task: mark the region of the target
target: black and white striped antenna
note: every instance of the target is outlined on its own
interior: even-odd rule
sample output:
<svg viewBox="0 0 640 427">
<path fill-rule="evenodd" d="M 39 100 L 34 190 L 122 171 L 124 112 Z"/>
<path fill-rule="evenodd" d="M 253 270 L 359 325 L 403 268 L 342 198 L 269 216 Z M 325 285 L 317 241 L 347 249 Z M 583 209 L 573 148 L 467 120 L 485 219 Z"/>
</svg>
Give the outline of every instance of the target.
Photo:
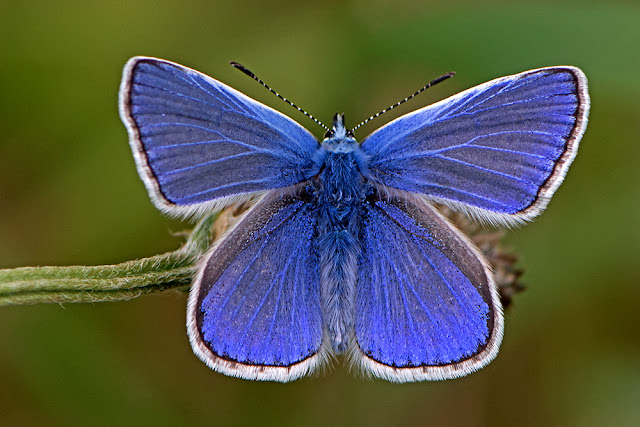
<svg viewBox="0 0 640 427">
<path fill-rule="evenodd" d="M 272 89 L 252 72 L 248 69 L 242 65 L 236 62 L 232 61 L 229 63 L 234 67 L 258 82 L 272 93 L 311 119 L 327 131 L 329 131 L 329 128 L 312 115 L 299 107 Z"/>
<path fill-rule="evenodd" d="M 455 75 L 455 72 L 450 72 L 439 77 L 435 79 L 411 95 L 396 103 L 373 115 L 368 118 L 349 131 L 352 133 L 359 128 L 370 121 L 389 111 L 394 108 L 413 98 L 425 90 Z"/>
</svg>

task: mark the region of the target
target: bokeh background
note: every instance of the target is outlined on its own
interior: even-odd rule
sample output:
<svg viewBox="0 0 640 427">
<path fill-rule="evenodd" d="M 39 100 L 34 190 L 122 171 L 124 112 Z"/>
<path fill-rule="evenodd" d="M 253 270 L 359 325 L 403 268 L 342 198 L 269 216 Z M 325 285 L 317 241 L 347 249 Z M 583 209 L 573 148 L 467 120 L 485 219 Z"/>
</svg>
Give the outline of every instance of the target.
<svg viewBox="0 0 640 427">
<path fill-rule="evenodd" d="M 360 138 L 394 117 L 493 78 L 542 66 L 570 64 L 583 68 L 589 79 L 592 104 L 590 123 L 575 162 L 546 212 L 535 222 L 508 234 L 507 242 L 520 254 L 528 291 L 517 296 L 506 316 L 506 334 L 499 356 L 490 366 L 465 378 L 444 382 L 397 385 L 355 377 L 339 364 L 327 373 L 285 385 L 242 381 L 213 373 L 192 354 L 184 327 L 186 295 L 176 292 L 146 296 L 128 302 L 7 307 L 0 309 L 0 425 L 196 425 L 200 424 L 335 425 L 383 425 L 404 424 L 491 425 L 512 424 L 637 425 L 640 421 L 640 197 L 640 4 L 636 1 L 447 2 L 437 1 L 198 1 L 0 1 L 0 267 L 114 263 L 174 250 L 182 240 L 173 234 L 189 225 L 164 218 L 152 205 L 138 177 L 116 105 L 122 65 L 133 55 L 159 56 L 196 68 L 295 118 L 320 137 L 322 130 L 227 64 L 230 59 L 244 63 L 276 89 L 327 123 L 338 110 L 353 124 L 410 93 L 435 77 L 454 69 L 458 75 L 361 130 Z"/>
</svg>

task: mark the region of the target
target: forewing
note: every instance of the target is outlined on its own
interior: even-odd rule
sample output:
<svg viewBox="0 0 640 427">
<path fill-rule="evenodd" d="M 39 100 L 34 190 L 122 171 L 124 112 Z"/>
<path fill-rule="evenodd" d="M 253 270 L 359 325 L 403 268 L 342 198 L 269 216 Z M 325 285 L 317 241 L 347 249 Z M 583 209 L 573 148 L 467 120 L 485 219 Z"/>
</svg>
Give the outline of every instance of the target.
<svg viewBox="0 0 640 427">
<path fill-rule="evenodd" d="M 355 363 L 371 375 L 398 382 L 447 379 L 463 376 L 484 366 L 496 356 L 502 336 L 503 320 L 499 296 L 489 268 L 476 246 L 454 228 L 431 207 L 417 198 L 413 201 L 401 199 L 375 200 L 365 204 L 361 234 L 362 251 L 358 263 L 358 279 L 356 297 L 355 343 L 351 354 Z"/>
<path fill-rule="evenodd" d="M 284 115 L 201 73 L 174 63 L 154 58 L 134 57 L 125 65 L 120 93 L 120 115 L 128 130 L 131 144 L 139 172 L 156 206 L 170 214 L 190 215 L 223 205 L 233 199 L 270 189 L 289 186 L 303 181 L 319 143 L 308 131 Z"/>
<path fill-rule="evenodd" d="M 533 218 L 543 210 L 564 176 L 575 155 L 587 122 L 589 103 L 586 79 L 582 71 L 574 67 L 549 67 L 500 78 L 470 89 L 437 103 L 401 117 L 376 131 L 363 141 L 362 148 L 370 157 L 370 177 L 380 185 L 423 194 L 484 220 L 499 223 L 516 223 Z"/>
<path fill-rule="evenodd" d="M 206 256 L 190 292 L 187 319 L 189 337 L 195 353 L 211 368 L 225 374 L 248 379 L 283 381 L 293 380 L 315 369 L 324 360 L 322 340 L 323 332 L 319 291 L 318 255 L 314 245 L 314 237 L 317 214 L 315 208 L 296 197 L 283 197 L 268 195 L 249 212 L 227 236 Z"/>
</svg>

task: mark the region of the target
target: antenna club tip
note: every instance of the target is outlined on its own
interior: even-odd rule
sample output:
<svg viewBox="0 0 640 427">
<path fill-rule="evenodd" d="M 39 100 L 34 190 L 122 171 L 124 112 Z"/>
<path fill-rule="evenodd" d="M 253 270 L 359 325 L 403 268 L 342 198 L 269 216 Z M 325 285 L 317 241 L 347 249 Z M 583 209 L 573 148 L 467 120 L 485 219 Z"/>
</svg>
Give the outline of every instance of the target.
<svg viewBox="0 0 640 427">
<path fill-rule="evenodd" d="M 255 79 L 255 74 L 239 63 L 234 61 L 230 61 L 230 65 L 237 69 L 241 71 L 245 74 Z"/>
<path fill-rule="evenodd" d="M 455 72 L 450 72 L 445 74 L 430 82 L 427 86 L 428 87 L 429 87 L 442 82 L 445 80 L 446 80 L 455 75 Z"/>
</svg>

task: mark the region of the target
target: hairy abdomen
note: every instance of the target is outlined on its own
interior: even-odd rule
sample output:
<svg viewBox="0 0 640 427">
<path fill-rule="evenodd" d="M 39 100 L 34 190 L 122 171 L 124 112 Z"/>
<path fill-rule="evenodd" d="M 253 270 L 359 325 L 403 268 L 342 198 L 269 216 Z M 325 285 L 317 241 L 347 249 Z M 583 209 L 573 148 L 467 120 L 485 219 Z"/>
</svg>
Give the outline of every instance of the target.
<svg viewBox="0 0 640 427">
<path fill-rule="evenodd" d="M 325 328 L 334 351 L 338 353 L 344 352 L 348 347 L 353 334 L 357 259 L 360 249 L 358 238 L 360 223 L 360 209 L 365 193 L 366 185 L 354 162 L 352 153 L 339 154 L 331 153 L 325 163 L 325 168 L 318 178 L 318 199 L 319 206 L 318 237 L 318 248 L 320 256 L 321 298 Z"/>
</svg>

